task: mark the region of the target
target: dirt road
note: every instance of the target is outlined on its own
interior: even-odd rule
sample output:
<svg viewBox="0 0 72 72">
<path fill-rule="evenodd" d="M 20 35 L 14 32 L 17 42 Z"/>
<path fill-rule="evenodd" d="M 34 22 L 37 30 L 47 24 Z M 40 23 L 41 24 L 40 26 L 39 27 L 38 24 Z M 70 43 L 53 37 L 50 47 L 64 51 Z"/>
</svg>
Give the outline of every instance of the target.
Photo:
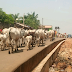
<svg viewBox="0 0 72 72">
<path fill-rule="evenodd" d="M 19 52 L 18 50 L 17 52 L 12 54 L 8 54 L 8 50 L 2 51 L 0 51 L 0 72 L 10 72 L 18 66 L 30 58 L 34 55 L 36 54 L 44 48 L 45 48 L 46 45 L 49 45 L 53 42 L 60 40 L 62 38 L 55 38 L 55 40 L 54 41 L 50 41 L 48 38 L 46 41 L 43 42 L 45 43 L 44 46 L 37 47 L 36 44 L 34 48 L 33 46 L 33 49 L 28 51 L 26 49 L 27 47 L 26 46 L 24 47 L 19 48 Z"/>
</svg>

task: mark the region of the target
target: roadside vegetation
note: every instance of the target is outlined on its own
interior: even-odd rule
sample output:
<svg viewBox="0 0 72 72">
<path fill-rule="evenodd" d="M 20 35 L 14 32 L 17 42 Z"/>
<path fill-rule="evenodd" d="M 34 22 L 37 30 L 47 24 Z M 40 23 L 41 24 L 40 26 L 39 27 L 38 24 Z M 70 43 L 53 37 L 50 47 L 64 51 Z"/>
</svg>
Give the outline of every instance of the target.
<svg viewBox="0 0 72 72">
<path fill-rule="evenodd" d="M 13 14 L 8 14 L 1 9 L 3 8 L 0 8 L 0 24 L 2 24 L 2 26 L 7 25 L 12 25 L 13 27 L 14 23 L 14 22 L 23 23 L 23 17 L 19 17 L 19 14 L 21 13 Z M 36 29 L 38 28 L 40 24 L 40 20 L 36 19 L 38 18 L 38 14 L 35 14 L 35 12 L 31 13 L 32 14 L 28 13 L 26 13 L 28 14 L 24 16 L 24 24 L 32 27 Z"/>
</svg>

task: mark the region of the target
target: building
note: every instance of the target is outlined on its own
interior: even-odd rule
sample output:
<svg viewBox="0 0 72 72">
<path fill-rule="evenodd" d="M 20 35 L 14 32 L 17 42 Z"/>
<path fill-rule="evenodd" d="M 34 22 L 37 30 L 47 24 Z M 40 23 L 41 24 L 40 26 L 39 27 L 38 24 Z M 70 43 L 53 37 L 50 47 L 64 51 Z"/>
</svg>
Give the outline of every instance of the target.
<svg viewBox="0 0 72 72">
<path fill-rule="evenodd" d="M 50 31 L 48 30 L 52 30 L 52 25 L 41 25 L 37 28 L 42 29 L 40 28 Z"/>
<path fill-rule="evenodd" d="M 50 31 L 48 30 L 52 30 L 52 25 L 46 25 L 45 24 L 44 29 Z"/>
</svg>

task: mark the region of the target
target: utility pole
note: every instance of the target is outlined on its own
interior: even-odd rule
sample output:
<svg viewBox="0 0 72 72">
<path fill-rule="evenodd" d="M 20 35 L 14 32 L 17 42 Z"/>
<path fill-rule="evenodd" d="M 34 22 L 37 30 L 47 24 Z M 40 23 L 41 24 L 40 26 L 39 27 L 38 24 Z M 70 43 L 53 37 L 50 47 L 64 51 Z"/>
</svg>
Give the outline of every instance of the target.
<svg viewBox="0 0 72 72">
<path fill-rule="evenodd" d="M 23 26 L 24 24 L 24 14 L 23 16 Z"/>
<path fill-rule="evenodd" d="M 24 14 L 23 16 L 23 25 L 24 23 Z"/>
<path fill-rule="evenodd" d="M 43 25 L 43 17 L 42 19 L 42 27 Z M 43 30 L 43 27 L 42 28 Z"/>
</svg>

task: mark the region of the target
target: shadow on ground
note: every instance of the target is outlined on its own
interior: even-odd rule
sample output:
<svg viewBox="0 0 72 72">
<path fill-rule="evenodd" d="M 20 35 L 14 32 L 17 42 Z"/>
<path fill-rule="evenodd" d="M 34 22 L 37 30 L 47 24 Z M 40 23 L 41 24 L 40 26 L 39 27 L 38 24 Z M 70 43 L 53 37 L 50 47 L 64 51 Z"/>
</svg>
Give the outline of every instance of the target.
<svg viewBox="0 0 72 72">
<path fill-rule="evenodd" d="M 13 54 L 23 52 L 24 49 L 21 49 L 15 52 L 14 50 L 13 53 Z"/>
</svg>

